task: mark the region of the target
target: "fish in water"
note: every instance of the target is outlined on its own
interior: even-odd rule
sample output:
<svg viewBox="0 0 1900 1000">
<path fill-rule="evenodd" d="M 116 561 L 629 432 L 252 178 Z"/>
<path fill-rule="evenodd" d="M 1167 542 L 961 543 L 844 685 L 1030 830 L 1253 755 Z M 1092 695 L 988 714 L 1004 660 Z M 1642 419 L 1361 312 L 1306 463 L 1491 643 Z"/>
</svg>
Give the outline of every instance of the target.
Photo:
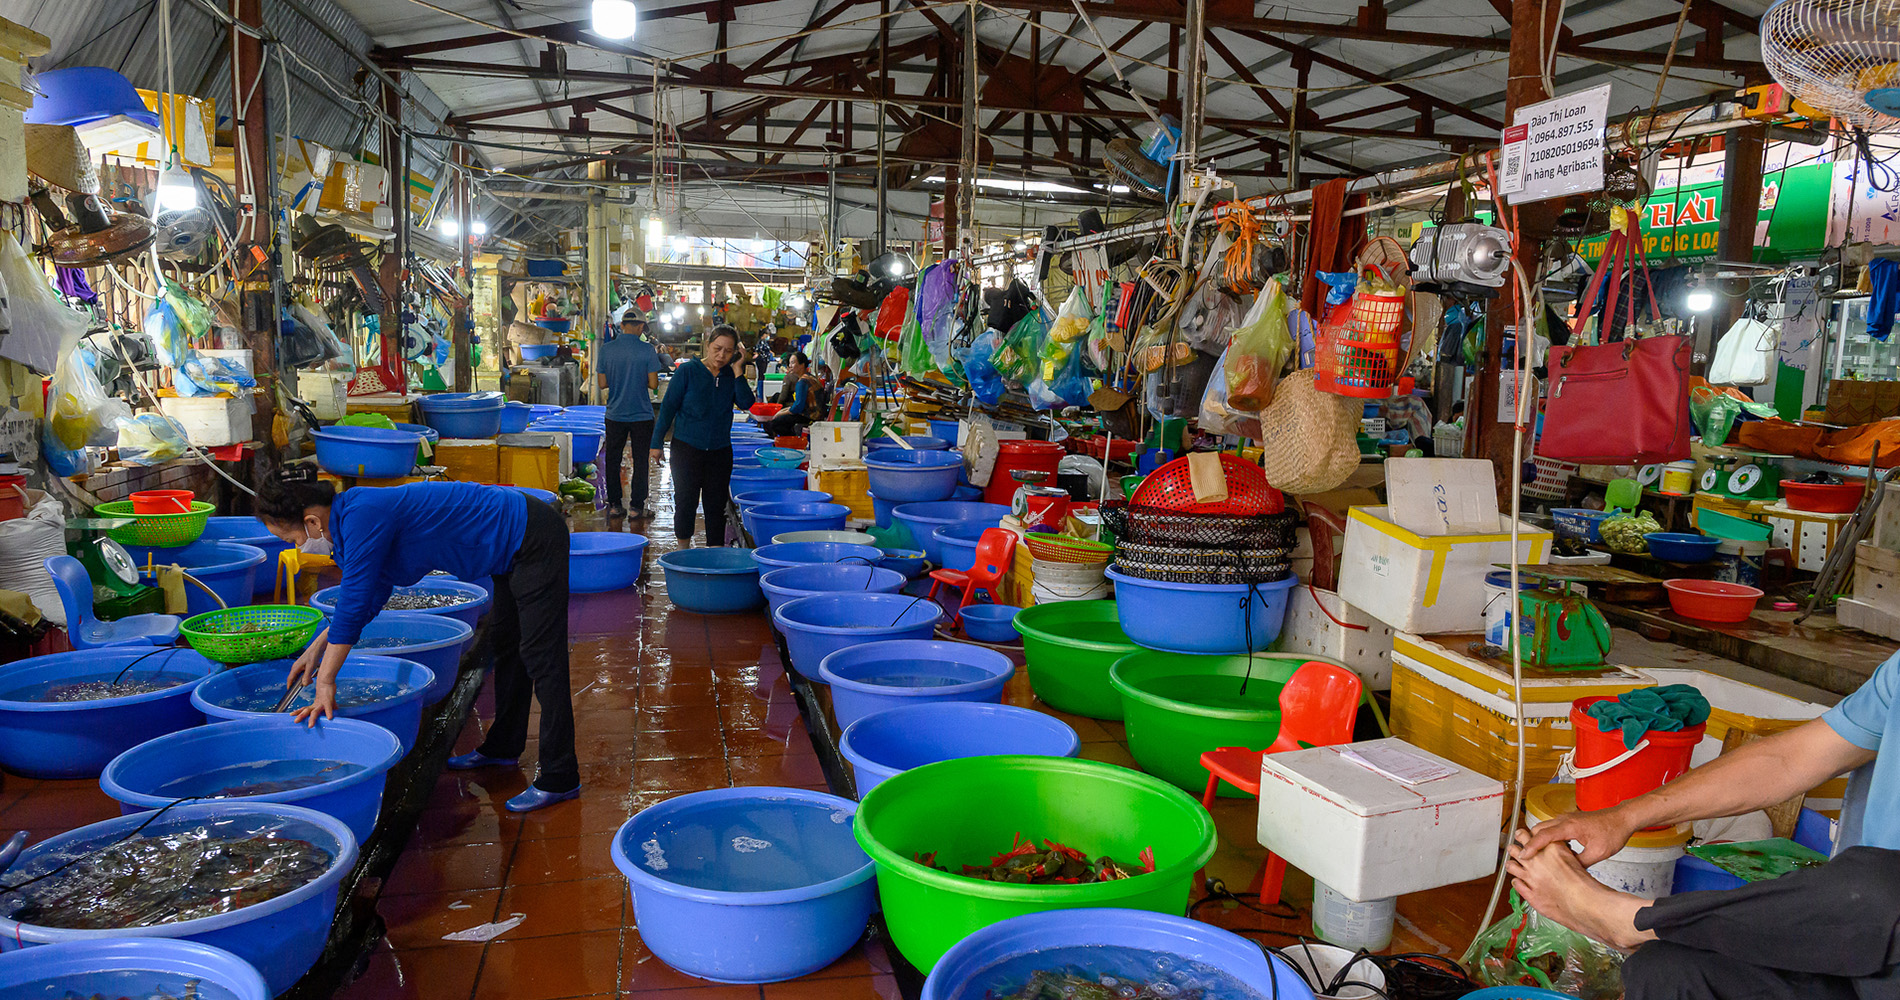
<svg viewBox="0 0 1900 1000">
<path fill-rule="evenodd" d="M 469 598 L 461 594 L 420 588 L 398 588 L 384 606 L 385 611 L 407 611 L 438 609 L 458 606 L 469 602 Z"/>
<path fill-rule="evenodd" d="M 0 908 L 13 903 L 5 915 L 25 923 L 69 929 L 108 930 L 160 925 L 224 914 L 281 896 L 309 883 L 327 870 L 333 859 L 329 852 L 308 841 L 289 837 L 220 835 L 205 827 L 191 827 L 148 837 L 138 837 L 101 846 L 72 859 L 54 851 L 27 868 L 8 873 L 15 890 L 0 899 Z"/>
<path fill-rule="evenodd" d="M 126 697 L 171 688 L 183 683 L 183 678 L 156 677 L 148 679 L 130 679 L 119 681 L 88 681 L 49 687 L 37 700 L 42 702 L 59 703 L 83 702 Z"/>
</svg>

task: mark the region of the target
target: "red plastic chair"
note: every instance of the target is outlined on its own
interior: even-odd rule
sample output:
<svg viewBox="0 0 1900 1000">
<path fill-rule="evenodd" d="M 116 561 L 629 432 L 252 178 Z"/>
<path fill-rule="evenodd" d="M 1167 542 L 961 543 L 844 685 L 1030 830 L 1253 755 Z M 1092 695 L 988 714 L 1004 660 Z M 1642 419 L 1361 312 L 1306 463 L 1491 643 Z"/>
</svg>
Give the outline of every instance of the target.
<svg viewBox="0 0 1900 1000">
<path fill-rule="evenodd" d="M 972 604 L 978 592 L 987 592 L 993 602 L 1002 603 L 998 588 L 1003 577 L 1012 568 L 1018 538 L 1014 532 L 999 527 L 986 529 L 978 539 L 971 571 L 936 569 L 929 573 L 932 583 L 927 596 L 934 601 L 940 585 L 962 588 L 962 598 L 949 624 L 954 628 L 959 624 L 962 609 Z"/>
<path fill-rule="evenodd" d="M 1265 752 L 1238 747 L 1205 752 L 1199 760 L 1210 776 L 1201 802 L 1210 812 L 1222 780 L 1255 797 L 1259 792 L 1262 756 L 1269 753 L 1351 743 L 1363 685 L 1358 675 L 1337 665 L 1311 660 L 1297 669 L 1279 695 L 1281 724 L 1278 737 Z M 1264 906 L 1280 901 L 1286 869 L 1285 861 L 1270 851 L 1247 891 L 1258 893 Z"/>
</svg>

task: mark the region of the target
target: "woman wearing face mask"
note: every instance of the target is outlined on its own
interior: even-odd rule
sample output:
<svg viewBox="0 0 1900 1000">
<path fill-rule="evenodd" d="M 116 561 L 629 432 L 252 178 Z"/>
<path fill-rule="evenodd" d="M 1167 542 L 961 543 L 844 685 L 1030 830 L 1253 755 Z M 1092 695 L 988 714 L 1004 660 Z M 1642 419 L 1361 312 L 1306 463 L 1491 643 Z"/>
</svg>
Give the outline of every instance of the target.
<svg viewBox="0 0 1900 1000">
<path fill-rule="evenodd" d="M 704 506 L 707 545 L 717 546 L 725 544 L 726 510 L 733 460 L 730 434 L 733 408 L 750 408 L 755 402 L 754 392 L 737 372 L 744 367 L 746 355 L 732 326 L 720 325 L 707 335 L 701 358 L 679 365 L 670 381 L 655 422 L 651 456 L 658 462 L 669 430 L 673 433 L 673 450 L 670 465 L 675 487 L 675 534 L 681 548 L 690 547 L 695 525 L 696 507 Z"/>
<path fill-rule="evenodd" d="M 330 625 L 294 663 L 288 685 L 310 684 L 313 703 L 295 714 L 309 725 L 334 716 L 337 676 L 363 628 L 383 609 L 395 587 L 413 585 L 435 569 L 465 581 L 493 577 L 492 638 L 494 642 L 496 715 L 483 744 L 474 752 L 448 759 L 450 769 L 514 766 L 524 748 L 531 699 L 541 704 L 539 774 L 527 790 L 507 801 L 507 809 L 521 813 L 579 796 L 567 639 L 569 542 L 567 526 L 557 510 L 514 489 L 457 482 L 432 482 L 380 488 L 358 487 L 339 494 L 307 464 L 284 466 L 266 478 L 256 497 L 255 513 L 273 535 L 305 551 L 331 553 L 343 571 L 342 584 Z"/>
</svg>

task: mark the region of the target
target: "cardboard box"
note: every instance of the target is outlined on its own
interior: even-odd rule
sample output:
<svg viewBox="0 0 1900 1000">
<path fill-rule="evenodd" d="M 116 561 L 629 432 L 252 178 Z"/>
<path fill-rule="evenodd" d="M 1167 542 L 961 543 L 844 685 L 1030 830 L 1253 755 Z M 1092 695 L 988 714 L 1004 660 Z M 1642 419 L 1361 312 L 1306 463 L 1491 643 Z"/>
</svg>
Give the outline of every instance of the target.
<svg viewBox="0 0 1900 1000">
<path fill-rule="evenodd" d="M 1873 422 L 1900 414 L 1900 381 L 1872 381 L 1852 379 L 1836 379 L 1829 382 L 1825 415 L 1825 423 L 1853 426 Z"/>
<path fill-rule="evenodd" d="M 1482 580 L 1497 564 L 1512 562 L 1511 536 L 1506 532 L 1425 536 L 1393 522 L 1386 507 L 1353 507 L 1349 513 L 1337 590 L 1341 597 L 1401 632 L 1428 633 L 1480 631 L 1486 594 Z M 1551 545 L 1552 533 L 1520 522 L 1516 554 L 1520 564 L 1541 564 Z"/>
</svg>

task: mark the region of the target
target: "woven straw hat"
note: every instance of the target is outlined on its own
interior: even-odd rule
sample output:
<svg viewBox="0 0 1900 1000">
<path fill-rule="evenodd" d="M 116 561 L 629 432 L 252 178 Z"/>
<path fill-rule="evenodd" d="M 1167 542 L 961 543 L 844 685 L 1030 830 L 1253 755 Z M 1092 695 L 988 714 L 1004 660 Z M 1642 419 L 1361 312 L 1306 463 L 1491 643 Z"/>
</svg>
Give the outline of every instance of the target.
<svg viewBox="0 0 1900 1000">
<path fill-rule="evenodd" d="M 48 183 L 72 191 L 84 194 L 98 194 L 99 182 L 91 154 L 80 140 L 77 130 L 73 126 L 26 124 L 25 129 L 25 153 L 28 170 Z"/>
<path fill-rule="evenodd" d="M 1318 390 L 1313 369 L 1303 369 L 1285 376 L 1276 387 L 1274 399 L 1259 416 L 1263 435 L 1259 441 L 1264 452 L 1263 471 L 1270 485 L 1295 495 L 1329 491 L 1343 484 L 1359 466 L 1356 436 L 1361 403 Z"/>
</svg>

